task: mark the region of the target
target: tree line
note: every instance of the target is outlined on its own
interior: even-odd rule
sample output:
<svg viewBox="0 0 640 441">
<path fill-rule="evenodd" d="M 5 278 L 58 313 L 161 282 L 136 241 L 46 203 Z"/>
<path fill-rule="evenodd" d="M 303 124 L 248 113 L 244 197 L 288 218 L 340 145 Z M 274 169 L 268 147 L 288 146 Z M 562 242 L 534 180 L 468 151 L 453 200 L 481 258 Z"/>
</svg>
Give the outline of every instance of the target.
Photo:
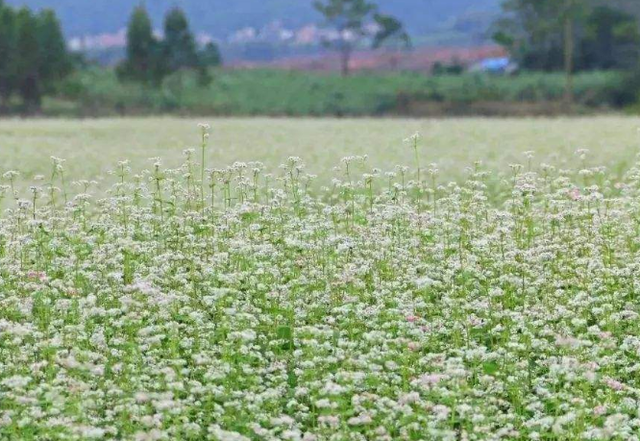
<svg viewBox="0 0 640 441">
<path fill-rule="evenodd" d="M 586 70 L 623 70 L 636 73 L 637 80 L 626 94 L 635 96 L 640 88 L 640 0 L 503 0 L 503 13 L 491 29 L 494 40 L 504 46 L 523 70 L 552 71 L 564 70 L 567 76 L 566 97 L 570 102 L 574 72 Z M 38 110 L 43 96 L 60 90 L 60 85 L 80 63 L 80 56 L 69 53 L 59 21 L 52 10 L 33 11 L 27 8 L 10 7 L 0 0 L 0 110 L 19 103 L 28 111 Z M 166 14 L 161 33 L 156 33 L 145 7 L 141 5 L 134 9 L 128 22 L 126 55 L 116 70 L 119 81 L 134 81 L 149 87 L 161 87 L 169 76 L 186 71 L 195 72 L 202 85 L 207 85 L 211 79 L 211 67 L 222 63 L 219 49 L 215 43 L 198 44 L 185 13 L 176 6 Z M 355 51 L 367 47 L 374 48 L 389 45 L 402 49 L 411 47 L 411 39 L 398 18 L 381 13 L 373 0 L 315 0 L 313 5 L 323 18 L 325 28 L 333 31 L 324 41 L 325 46 L 338 52 L 342 74 L 350 74 L 351 59 Z M 173 76 L 179 83 L 182 76 Z"/>
<path fill-rule="evenodd" d="M 198 71 L 203 82 L 209 82 L 208 68 L 222 63 L 218 47 L 213 43 L 208 43 L 202 50 L 198 51 L 187 19 L 183 11 L 176 6 L 165 16 L 164 29 L 164 40 L 157 39 L 154 35 L 150 18 L 144 6 L 140 5 L 134 11 L 129 22 L 127 34 L 127 57 L 118 70 L 120 78 L 158 85 L 169 74 L 186 69 L 190 69 Z M 326 47 L 339 53 L 342 75 L 347 76 L 350 72 L 350 63 L 354 51 L 363 46 L 365 40 L 369 40 L 371 47 L 376 49 L 385 44 L 393 44 L 398 47 L 408 48 L 411 44 L 411 40 L 402 23 L 394 17 L 379 12 L 376 4 L 366 0 L 319 0 L 314 2 L 315 9 L 323 16 L 326 26 L 334 30 L 334 37 L 325 39 L 323 43 Z M 369 25 L 374 25 L 375 32 L 370 30 Z"/>
<path fill-rule="evenodd" d="M 555 71 L 564 70 L 566 75 L 565 100 L 569 105 L 573 100 L 573 76 L 576 71 L 595 70 L 618 70 L 632 72 L 628 90 L 629 99 L 635 100 L 638 89 L 637 73 L 640 68 L 640 28 L 639 24 L 640 2 L 624 0 L 503 0 L 503 16 L 495 23 L 493 36 L 494 40 L 505 47 L 521 68 L 534 71 Z"/>
<path fill-rule="evenodd" d="M 26 7 L 16 8 L 7 5 L 0 0 L 0 111 L 5 111 L 18 101 L 24 111 L 30 113 L 40 109 L 43 96 L 55 93 L 64 80 L 82 63 L 81 55 L 72 55 L 68 50 L 60 22 L 52 9 L 45 9 L 35 12 Z M 202 84 L 210 82 L 209 67 L 221 65 L 221 57 L 217 44 L 210 42 L 200 48 L 190 28 L 188 20 L 183 11 L 176 7 L 168 12 L 164 21 L 164 38 L 156 36 L 146 9 L 139 5 L 133 12 L 128 25 L 126 59 L 116 68 L 120 81 L 136 81 L 151 86 L 159 86 L 165 77 L 180 71 L 191 70 L 196 71 Z"/>
<path fill-rule="evenodd" d="M 54 92 L 58 83 L 72 72 L 74 64 L 72 57 L 67 50 L 65 41 L 58 18 L 53 10 L 46 9 L 36 13 L 25 7 L 17 9 L 10 7 L 0 0 L 0 110 L 8 107 L 15 98 L 20 98 L 26 111 L 36 110 L 40 107 L 43 95 Z"/>
<path fill-rule="evenodd" d="M 637 67 L 640 55 L 640 30 L 638 24 L 638 17 L 622 7 L 624 2 L 612 0 L 507 0 L 503 4 L 504 15 L 496 24 L 494 39 L 507 48 L 521 67 L 530 70 L 554 71 L 564 69 L 567 62 L 571 62 L 573 69 L 577 71 L 586 70 L 628 69 Z"/>
<path fill-rule="evenodd" d="M 187 70 L 198 72 L 201 83 L 206 84 L 210 81 L 209 67 L 221 65 L 222 59 L 216 43 L 208 42 L 203 48 L 199 48 L 186 16 L 182 9 L 175 7 L 166 14 L 164 22 L 164 37 L 160 38 L 154 35 L 152 23 L 148 13 L 144 6 L 140 5 L 134 9 L 128 24 L 126 58 L 118 67 L 117 72 L 120 79 L 124 81 L 135 81 L 152 86 L 159 86 L 165 77 L 174 73 Z"/>
</svg>

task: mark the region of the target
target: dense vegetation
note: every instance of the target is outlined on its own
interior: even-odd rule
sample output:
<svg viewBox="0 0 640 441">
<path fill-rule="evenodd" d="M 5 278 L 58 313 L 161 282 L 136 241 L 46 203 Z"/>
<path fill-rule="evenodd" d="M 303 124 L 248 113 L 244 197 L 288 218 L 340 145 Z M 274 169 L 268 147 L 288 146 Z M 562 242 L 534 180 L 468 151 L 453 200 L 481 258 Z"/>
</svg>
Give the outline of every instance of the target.
<svg viewBox="0 0 640 441">
<path fill-rule="evenodd" d="M 0 0 L 0 112 L 11 105 L 11 101 L 18 95 L 21 100 L 21 107 L 29 111 L 39 109 L 43 94 L 54 92 L 60 81 L 72 71 L 73 65 L 71 57 L 67 51 L 65 42 L 59 22 L 53 10 L 43 10 L 36 14 L 27 8 L 15 9 L 7 6 Z"/>
<path fill-rule="evenodd" d="M 595 0 L 575 0 L 575 9 L 564 10 L 559 2 L 532 2 L 528 0 L 511 0 L 504 3 L 505 15 L 497 25 L 496 37 L 511 49 L 513 56 L 525 69 L 515 77 L 501 77 L 467 73 L 462 75 L 427 75 L 409 72 L 387 73 L 360 72 L 353 78 L 340 79 L 335 75 L 263 70 L 239 71 L 212 69 L 222 61 L 216 44 L 199 47 L 183 9 L 173 7 L 165 17 L 162 37 L 154 36 L 152 20 L 144 6 L 135 7 L 129 22 L 126 59 L 114 70 L 79 64 L 80 69 L 68 79 L 72 66 L 56 16 L 48 10 L 35 15 L 27 9 L 16 10 L 0 6 L 0 19 L 9 25 L 0 29 L 0 62 L 0 93 L 5 112 L 39 110 L 42 95 L 49 94 L 42 112 L 49 115 L 88 116 L 171 113 L 201 115 L 352 116 L 387 115 L 486 115 L 549 114 L 623 108 L 637 102 L 640 89 L 640 69 L 636 68 L 640 46 L 640 33 L 634 17 L 621 1 L 611 3 L 617 8 L 600 6 Z M 326 42 L 341 54 L 343 75 L 349 73 L 349 58 L 354 50 L 366 43 L 378 46 L 384 43 L 409 44 L 409 37 L 399 19 L 378 13 L 377 3 L 363 0 L 331 0 L 315 4 L 325 18 L 325 25 L 333 28 L 338 38 Z M 563 67 L 569 75 L 575 70 L 585 71 L 574 79 L 553 73 L 546 76 L 531 71 L 555 71 Z M 566 52 L 568 34 L 572 37 L 571 52 Z M 539 18 L 555 18 L 542 27 Z M 373 22 L 378 24 L 377 33 L 368 28 Z M 21 96 L 23 105 L 16 105 L 15 96 Z"/>
<path fill-rule="evenodd" d="M 160 88 L 150 88 L 137 83 L 120 83 L 112 70 L 92 69 L 78 73 L 67 84 L 64 99 L 49 100 L 45 110 L 50 114 L 83 115 L 121 115 L 167 113 L 202 115 L 352 116 L 407 114 L 483 113 L 468 106 L 495 102 L 495 108 L 485 110 L 492 114 L 509 114 L 515 110 L 506 104 L 541 104 L 540 112 L 553 112 L 553 105 L 562 99 L 564 83 L 562 75 L 527 73 L 512 78 L 477 74 L 430 76 L 418 73 L 358 73 L 344 79 L 337 74 L 313 74 L 306 72 L 271 70 L 220 70 L 213 73 L 214 81 L 206 87 L 200 85 L 198 73 L 173 75 L 165 78 Z M 577 111 L 589 108 L 606 109 L 619 107 L 634 92 L 626 90 L 625 76 L 615 72 L 591 72 L 577 76 L 574 86 L 577 99 Z M 430 110 L 424 108 L 425 103 L 436 107 Z"/>
<path fill-rule="evenodd" d="M 198 71 L 201 86 L 206 85 L 210 80 L 208 69 L 221 64 L 221 58 L 217 45 L 210 41 L 204 48 L 199 48 L 193 33 L 190 28 L 188 20 L 182 9 L 175 7 L 168 12 L 164 21 L 164 34 L 162 39 L 156 38 L 153 31 L 153 27 L 146 8 L 142 5 L 135 8 L 131 16 L 127 32 L 127 43 L 126 58 L 118 68 L 119 78 L 123 81 L 134 81 L 150 86 L 158 87 L 166 76 L 183 71 Z"/>
<path fill-rule="evenodd" d="M 586 70 L 623 69 L 635 69 L 640 59 L 640 29 L 638 24 L 640 13 L 640 7 L 629 8 L 629 2 L 622 0 L 603 1 L 599 0 L 504 0 L 503 5 L 503 14 L 494 27 L 494 39 L 508 49 L 516 62 L 524 69 L 551 71 L 567 69 L 574 71 Z"/>
<path fill-rule="evenodd" d="M 155 157 L 148 169 L 134 174 L 123 160 L 108 178 L 84 180 L 68 173 L 64 159 L 53 157 L 48 175 L 36 177 L 26 194 L 15 189 L 18 170 L 3 170 L 1 193 L 11 208 L 0 216 L 0 438 L 11 440 L 243 441 L 406 440 L 638 440 L 640 309 L 637 302 L 640 210 L 640 164 L 629 164 L 622 179 L 594 163 L 583 149 L 561 162 L 539 164 L 532 151 L 521 154 L 521 161 L 497 170 L 470 163 L 462 183 L 448 182 L 424 151 L 418 135 L 397 146 L 415 158 L 411 164 L 373 168 L 365 156 L 348 156 L 335 163 L 331 184 L 316 190 L 301 158 L 290 157 L 275 171 L 256 161 L 212 164 L 205 126 L 199 148 L 184 150 L 184 164 L 172 170 Z M 488 184 L 493 172 L 502 175 L 498 191 L 506 197 L 497 200 Z"/>
</svg>

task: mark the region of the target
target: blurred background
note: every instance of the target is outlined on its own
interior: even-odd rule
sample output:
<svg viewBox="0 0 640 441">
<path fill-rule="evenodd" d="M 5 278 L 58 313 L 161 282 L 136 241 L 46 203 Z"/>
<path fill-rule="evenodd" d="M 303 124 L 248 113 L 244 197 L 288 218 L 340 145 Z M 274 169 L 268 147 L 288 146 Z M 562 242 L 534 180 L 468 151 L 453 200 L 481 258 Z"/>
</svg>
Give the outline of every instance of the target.
<svg viewBox="0 0 640 441">
<path fill-rule="evenodd" d="M 189 116 L 449 116 L 472 115 L 492 116 L 581 114 L 638 111 L 640 95 L 640 0 L 316 0 L 157 0 L 145 2 L 126 0 L 0 0 L 0 115 L 83 117 L 171 114 Z"/>
</svg>

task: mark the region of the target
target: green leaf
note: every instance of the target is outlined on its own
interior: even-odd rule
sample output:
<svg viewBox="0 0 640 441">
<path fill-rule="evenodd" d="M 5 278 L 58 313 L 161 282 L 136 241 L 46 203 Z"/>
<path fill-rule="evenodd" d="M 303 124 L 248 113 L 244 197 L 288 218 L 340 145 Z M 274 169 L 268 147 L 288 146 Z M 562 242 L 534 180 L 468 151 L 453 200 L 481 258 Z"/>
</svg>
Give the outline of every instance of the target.
<svg viewBox="0 0 640 441">
<path fill-rule="evenodd" d="M 498 373 L 499 368 L 498 364 L 494 362 L 485 362 L 483 365 L 483 370 L 485 374 L 490 375 L 494 375 L 497 371 Z"/>
<path fill-rule="evenodd" d="M 276 335 L 278 340 L 282 340 L 283 342 L 280 349 L 287 351 L 293 350 L 293 329 L 289 326 L 278 326 Z"/>
</svg>

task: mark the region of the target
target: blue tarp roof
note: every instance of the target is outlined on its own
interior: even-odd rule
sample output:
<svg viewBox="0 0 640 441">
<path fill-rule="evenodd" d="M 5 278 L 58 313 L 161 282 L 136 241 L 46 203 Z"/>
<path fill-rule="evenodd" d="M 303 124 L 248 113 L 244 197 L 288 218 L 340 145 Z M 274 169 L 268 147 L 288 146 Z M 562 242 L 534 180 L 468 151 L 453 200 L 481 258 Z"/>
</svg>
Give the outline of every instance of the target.
<svg viewBox="0 0 640 441">
<path fill-rule="evenodd" d="M 500 58 L 491 58 L 483 60 L 479 64 L 482 69 L 490 71 L 501 71 L 507 69 L 510 64 L 510 59 L 507 57 L 502 57 Z"/>
</svg>

